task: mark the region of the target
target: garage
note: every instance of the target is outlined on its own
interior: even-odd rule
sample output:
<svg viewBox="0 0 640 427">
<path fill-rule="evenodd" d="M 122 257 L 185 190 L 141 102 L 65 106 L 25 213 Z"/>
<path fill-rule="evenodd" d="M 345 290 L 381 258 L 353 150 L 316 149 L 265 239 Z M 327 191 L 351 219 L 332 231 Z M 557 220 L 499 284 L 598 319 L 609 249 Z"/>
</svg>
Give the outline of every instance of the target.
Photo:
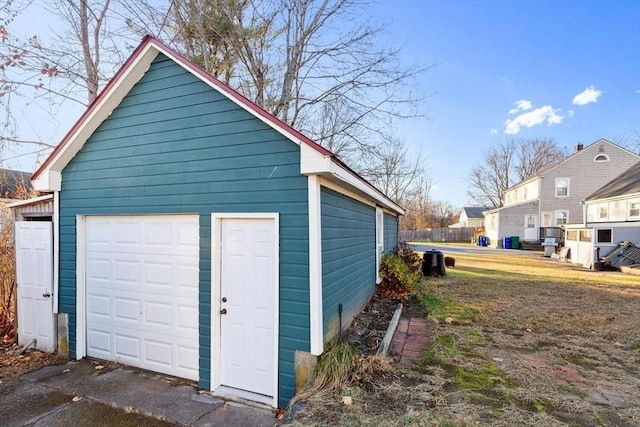
<svg viewBox="0 0 640 427">
<path fill-rule="evenodd" d="M 84 286 L 86 290 L 86 355 L 193 380 L 198 380 L 198 299 L 199 267 L 199 224 L 197 215 L 136 215 L 132 216 L 83 216 L 78 219 L 78 233 L 79 247 L 84 244 L 84 267 Z"/>
</svg>

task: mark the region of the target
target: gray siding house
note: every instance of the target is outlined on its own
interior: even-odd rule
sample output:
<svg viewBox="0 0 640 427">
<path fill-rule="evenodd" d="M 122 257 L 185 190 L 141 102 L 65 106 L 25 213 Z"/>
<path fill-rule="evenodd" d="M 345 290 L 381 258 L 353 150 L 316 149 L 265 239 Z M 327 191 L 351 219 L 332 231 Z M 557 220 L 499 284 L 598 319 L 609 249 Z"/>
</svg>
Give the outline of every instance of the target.
<svg viewBox="0 0 640 427">
<path fill-rule="evenodd" d="M 398 217 L 404 210 L 345 165 L 336 156 L 243 97 L 152 37 L 147 36 L 32 178 L 36 190 L 53 193 L 53 276 L 52 307 L 59 328 L 57 346 L 77 360 L 86 356 L 115 361 L 197 381 L 200 388 L 284 408 L 305 378 L 296 378 L 297 362 L 322 354 L 326 343 L 351 321 L 375 292 L 380 258 L 397 245 Z"/>
<path fill-rule="evenodd" d="M 537 242 L 541 240 L 544 229 L 559 227 L 569 223 L 582 222 L 586 198 L 598 189 L 640 160 L 639 156 L 604 139 L 600 139 L 588 146 L 577 145 L 574 153 L 561 161 L 548 166 L 534 176 L 508 189 L 505 194 L 505 205 L 501 207 L 485 211 L 485 233 L 489 238 L 491 246 L 498 247 L 504 237 L 519 236 L 521 241 Z"/>
<path fill-rule="evenodd" d="M 588 268 L 598 261 L 597 256 L 605 256 L 621 242 L 628 241 L 640 246 L 640 161 L 586 198 L 586 217 L 583 223 L 566 225 L 565 234 L 565 245 L 570 248 L 569 258 L 572 262 L 581 264 Z"/>
</svg>

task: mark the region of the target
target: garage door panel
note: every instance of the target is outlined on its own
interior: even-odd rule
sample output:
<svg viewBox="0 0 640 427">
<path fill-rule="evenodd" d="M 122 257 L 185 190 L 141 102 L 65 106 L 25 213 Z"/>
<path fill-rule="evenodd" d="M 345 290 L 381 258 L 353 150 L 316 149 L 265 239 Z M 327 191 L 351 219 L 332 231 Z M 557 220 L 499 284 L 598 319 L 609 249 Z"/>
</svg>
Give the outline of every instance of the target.
<svg viewBox="0 0 640 427">
<path fill-rule="evenodd" d="M 88 217 L 86 225 L 87 355 L 191 379 L 197 379 L 199 358 L 198 341 L 199 221 L 197 216 L 166 215 L 165 216 Z"/>
</svg>

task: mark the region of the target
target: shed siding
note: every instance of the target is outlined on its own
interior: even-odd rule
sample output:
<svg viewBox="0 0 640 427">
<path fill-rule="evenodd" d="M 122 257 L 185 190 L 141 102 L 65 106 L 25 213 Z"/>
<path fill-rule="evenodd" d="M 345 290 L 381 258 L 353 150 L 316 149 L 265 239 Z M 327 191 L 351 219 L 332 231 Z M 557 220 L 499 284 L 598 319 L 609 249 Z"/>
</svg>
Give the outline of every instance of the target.
<svg viewBox="0 0 640 427">
<path fill-rule="evenodd" d="M 376 273 L 375 256 L 375 208 L 369 206 L 322 186 L 321 195 L 322 282 L 324 337 L 326 342 L 339 333 L 339 323 L 338 306 L 343 304 L 342 321 L 343 326 L 348 324 L 375 292 Z"/>
<path fill-rule="evenodd" d="M 384 232 L 384 252 L 387 253 L 391 252 L 395 249 L 398 244 L 398 217 L 385 213 L 384 216 L 383 230 Z"/>
<path fill-rule="evenodd" d="M 60 198 L 60 310 L 69 314 L 70 351 L 73 357 L 76 351 L 76 223 L 75 215 L 198 213 L 200 217 L 200 383 L 201 388 L 210 388 L 211 212 L 280 212 L 279 403 L 283 408 L 294 394 L 294 350 L 309 350 L 309 299 L 307 177 L 300 175 L 299 147 L 251 115 L 164 56 L 159 55 L 146 73 L 64 170 Z"/>
</svg>

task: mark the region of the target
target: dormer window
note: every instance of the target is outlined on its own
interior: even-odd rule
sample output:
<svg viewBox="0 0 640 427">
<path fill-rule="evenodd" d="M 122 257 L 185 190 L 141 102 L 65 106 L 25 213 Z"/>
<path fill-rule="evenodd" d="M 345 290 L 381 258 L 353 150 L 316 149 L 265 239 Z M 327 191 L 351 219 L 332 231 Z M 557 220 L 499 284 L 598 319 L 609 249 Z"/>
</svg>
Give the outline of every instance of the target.
<svg viewBox="0 0 640 427">
<path fill-rule="evenodd" d="M 604 162 L 609 161 L 609 157 L 605 154 L 599 154 L 594 158 L 594 162 Z"/>
</svg>

